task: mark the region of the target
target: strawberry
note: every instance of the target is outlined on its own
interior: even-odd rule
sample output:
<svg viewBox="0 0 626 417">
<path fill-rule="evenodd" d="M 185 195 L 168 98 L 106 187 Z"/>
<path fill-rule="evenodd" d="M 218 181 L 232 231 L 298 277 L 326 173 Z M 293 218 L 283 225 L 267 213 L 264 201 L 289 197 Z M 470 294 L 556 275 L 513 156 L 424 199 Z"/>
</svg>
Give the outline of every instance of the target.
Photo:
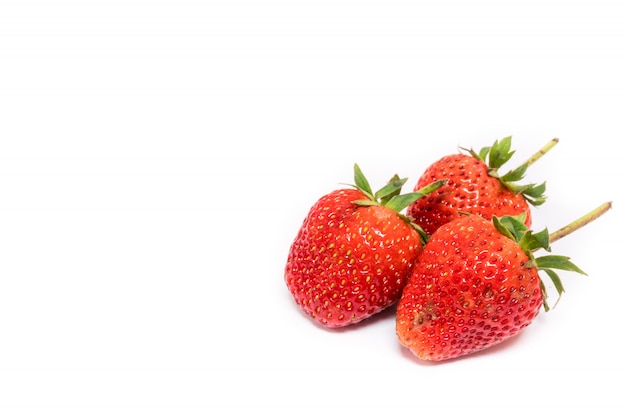
<svg viewBox="0 0 626 417">
<path fill-rule="evenodd" d="M 297 304 L 312 319 L 326 327 L 340 327 L 359 322 L 388 307 L 398 300 L 404 285 L 423 246 L 422 237 L 419 228 L 399 212 L 412 202 L 442 185 L 444 181 L 438 181 L 418 191 L 404 195 L 399 194 L 406 180 L 395 176 L 375 194 L 356 163 L 354 169 L 355 189 L 341 189 L 333 191 L 319 199 L 311 208 L 290 248 L 285 269 L 285 282 Z"/>
<path fill-rule="evenodd" d="M 534 234 L 525 226 L 523 215 L 515 216 L 494 217 L 492 221 L 471 214 L 456 218 L 438 229 L 428 240 L 404 289 L 397 308 L 396 331 L 399 342 L 421 359 L 439 361 L 470 354 L 493 346 L 517 334 L 530 324 L 539 312 L 542 305 L 548 311 L 546 288 L 538 273 L 543 270 L 552 282 L 560 297 L 564 286 L 554 269 L 585 273 L 566 257 L 551 255 L 534 257 L 533 252 L 539 249 L 549 250 L 549 244 L 608 210 L 609 202 L 574 223 L 575 227 L 564 228 L 551 235 L 545 230 Z"/>
<path fill-rule="evenodd" d="M 517 215 L 524 213 L 526 217 L 526 225 L 530 227 L 532 220 L 529 205 L 538 206 L 545 202 L 545 183 L 539 184 L 518 185 L 514 183 L 523 178 L 528 167 L 554 146 L 559 140 L 554 139 L 521 166 L 502 175 L 498 174 L 498 170 L 511 158 L 514 152 L 510 150 L 512 137 L 507 137 L 489 147 L 482 148 L 479 153 L 467 149 L 469 155 L 460 153 L 446 156 L 438 160 L 426 169 L 416 184 L 415 190 L 437 179 L 448 179 L 447 184 L 425 198 L 417 201 L 406 208 L 406 214 L 422 227 L 427 234 L 432 234 L 442 225 L 460 216 L 462 212 L 477 214 L 489 220 L 492 216 Z"/>
</svg>

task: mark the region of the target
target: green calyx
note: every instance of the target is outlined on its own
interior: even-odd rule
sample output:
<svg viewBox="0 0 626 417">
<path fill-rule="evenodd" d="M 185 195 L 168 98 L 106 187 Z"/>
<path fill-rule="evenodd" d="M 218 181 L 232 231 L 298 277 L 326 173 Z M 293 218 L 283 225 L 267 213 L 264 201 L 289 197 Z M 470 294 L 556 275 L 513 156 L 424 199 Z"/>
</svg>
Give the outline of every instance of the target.
<svg viewBox="0 0 626 417">
<path fill-rule="evenodd" d="M 529 184 L 521 185 L 515 183 L 523 179 L 529 166 L 531 165 L 544 155 L 558 143 L 558 138 L 553 139 L 520 166 L 501 175 L 497 172 L 501 167 L 511 159 L 515 151 L 511 151 L 511 145 L 512 137 L 508 136 L 500 140 L 496 140 L 492 146 L 488 147 L 483 147 L 478 153 L 471 149 L 463 149 L 468 152 L 474 157 L 486 163 L 489 169 L 489 175 L 500 180 L 503 185 L 514 193 L 523 195 L 527 202 L 534 206 L 538 206 L 542 204 L 546 201 L 545 192 L 546 187 L 545 182 L 540 184 Z"/>
<path fill-rule="evenodd" d="M 554 255 L 548 255 L 540 257 L 535 257 L 534 252 L 541 249 L 551 253 L 550 242 L 550 237 L 547 229 L 534 233 L 524 224 L 525 218 L 525 213 L 517 216 L 513 216 L 493 217 L 493 223 L 498 231 L 509 238 L 518 243 L 529 259 L 527 267 L 535 267 L 546 274 L 552 282 L 558 294 L 556 305 L 564 291 L 564 287 L 559 276 L 554 270 L 562 270 L 571 271 L 586 275 L 586 273 L 577 266 L 566 256 Z M 541 282 L 541 287 L 543 295 L 543 304 L 545 311 L 549 311 L 550 308 L 547 302 L 547 293 L 543 278 Z"/>
<path fill-rule="evenodd" d="M 564 227 L 549 235 L 547 228 L 534 234 L 524 223 L 526 214 L 514 216 L 493 217 L 493 224 L 500 233 L 518 243 L 529 259 L 527 266 L 536 268 L 546 274 L 553 284 L 559 297 L 553 307 L 555 307 L 564 291 L 564 287 L 560 278 L 555 270 L 571 271 L 584 275 L 588 275 L 571 261 L 569 257 L 557 255 L 546 255 L 539 257 L 535 257 L 534 253 L 541 249 L 551 253 L 550 244 L 563 237 L 579 229 L 599 217 L 611 208 L 611 203 L 607 202 Z M 550 307 L 547 302 L 547 291 L 542 278 L 541 285 L 543 296 L 543 304 L 545 311 L 549 311 Z"/>
<path fill-rule="evenodd" d="M 400 212 L 419 199 L 438 189 L 448 181 L 442 180 L 435 181 L 419 190 L 405 194 L 401 194 L 402 188 L 409 178 L 400 178 L 396 173 L 382 188 L 375 192 L 372 189 L 367 179 L 358 165 L 354 163 L 354 187 L 366 195 L 369 199 L 356 200 L 352 202 L 359 206 L 380 206 L 388 208 L 398 213 L 399 217 L 416 229 L 419 233 L 424 244 L 429 237 L 420 226 L 416 224 L 408 217 Z"/>
</svg>

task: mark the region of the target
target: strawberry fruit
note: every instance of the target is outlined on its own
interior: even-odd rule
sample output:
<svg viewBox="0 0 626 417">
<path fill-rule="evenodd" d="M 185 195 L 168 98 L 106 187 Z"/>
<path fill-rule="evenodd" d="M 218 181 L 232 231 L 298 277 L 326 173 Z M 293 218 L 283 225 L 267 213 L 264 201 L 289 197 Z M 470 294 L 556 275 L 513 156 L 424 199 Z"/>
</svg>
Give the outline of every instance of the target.
<svg viewBox="0 0 626 417">
<path fill-rule="evenodd" d="M 490 221 L 473 214 L 458 217 L 439 228 L 428 240 L 404 289 L 397 308 L 396 331 L 399 342 L 421 359 L 440 361 L 473 353 L 493 346 L 517 334 L 532 322 L 542 306 L 548 311 L 546 288 L 538 273 L 544 271 L 560 295 L 564 289 L 555 269 L 584 273 L 566 257 L 551 255 L 536 257 L 532 254 L 539 249 L 550 250 L 549 244 L 596 218 L 610 208 L 609 202 L 568 226 L 549 236 L 547 230 L 533 234 L 524 223 L 524 215 L 495 217 Z"/>
<path fill-rule="evenodd" d="M 538 184 L 519 185 L 515 183 L 523 178 L 528 167 L 559 142 L 555 138 L 519 167 L 501 175 L 497 172 L 515 154 L 511 149 L 511 136 L 495 142 L 491 147 L 482 148 L 478 153 L 472 150 L 466 150 L 469 154 L 456 154 L 445 156 L 428 167 L 423 173 L 415 187 L 416 190 L 437 179 L 447 179 L 447 184 L 423 199 L 418 200 L 407 207 L 406 213 L 430 235 L 434 233 L 440 226 L 466 213 L 477 214 L 489 220 L 494 216 L 514 215 L 525 214 L 526 225 L 530 227 L 532 223 L 530 205 L 537 206 L 545 202 L 545 183 Z"/>
<path fill-rule="evenodd" d="M 355 188 L 336 190 L 320 198 L 311 208 L 290 248 L 285 269 L 285 282 L 298 306 L 315 321 L 326 327 L 341 327 L 356 323 L 388 307 L 397 301 L 417 258 L 423 247 L 421 230 L 400 212 L 409 204 L 441 186 L 445 181 L 437 181 L 416 192 L 400 195 L 401 189 L 406 180 L 395 176 L 380 190 L 374 193 L 359 167 L 355 163 L 354 170 Z"/>
</svg>

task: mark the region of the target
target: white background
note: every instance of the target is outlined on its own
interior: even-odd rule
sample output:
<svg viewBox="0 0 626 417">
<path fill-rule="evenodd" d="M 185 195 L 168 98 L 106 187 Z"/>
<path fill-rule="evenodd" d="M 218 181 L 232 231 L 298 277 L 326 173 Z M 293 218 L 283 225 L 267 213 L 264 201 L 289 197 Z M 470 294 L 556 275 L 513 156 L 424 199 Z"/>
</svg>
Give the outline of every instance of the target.
<svg viewBox="0 0 626 417">
<path fill-rule="evenodd" d="M 4 416 L 238 415 L 269 411 L 279 415 L 379 415 L 457 412 L 461 415 L 553 415 L 580 410 L 605 416 L 624 415 L 624 360 L 623 155 L 618 149 L 626 133 L 626 13 L 621 1 L 275 1 L 3 0 L 0 4 L 0 413 Z M 615 207 L 601 219 L 552 246 L 554 253 L 569 255 L 590 276 L 562 273 L 567 292 L 555 310 L 541 315 L 519 337 L 481 354 L 435 365 L 416 361 L 396 341 L 393 310 L 345 331 L 322 330 L 300 314 L 282 281 L 288 248 L 310 206 L 325 193 L 352 181 L 352 163 L 358 162 L 375 187 L 396 173 L 408 177 L 410 189 L 428 164 L 461 146 L 479 148 L 511 134 L 516 150 L 511 169 L 555 136 L 562 142 L 529 170 L 528 181 L 548 181 L 549 202 L 534 212 L 536 229 L 560 227 L 608 199 Z"/>
</svg>

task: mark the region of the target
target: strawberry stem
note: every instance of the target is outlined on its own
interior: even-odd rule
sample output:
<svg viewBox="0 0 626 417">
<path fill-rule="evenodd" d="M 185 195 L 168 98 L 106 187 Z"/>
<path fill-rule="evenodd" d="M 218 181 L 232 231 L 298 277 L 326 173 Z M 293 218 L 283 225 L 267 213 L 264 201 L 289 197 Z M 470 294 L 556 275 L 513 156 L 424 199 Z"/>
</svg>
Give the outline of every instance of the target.
<svg viewBox="0 0 626 417">
<path fill-rule="evenodd" d="M 515 183 L 523 179 L 529 166 L 537 161 L 558 143 L 558 138 L 553 139 L 545 145 L 522 164 L 516 168 L 502 175 L 498 171 L 505 163 L 509 161 L 515 151 L 510 151 L 511 143 L 511 135 L 499 141 L 495 141 L 491 147 L 483 147 L 478 154 L 470 148 L 469 153 L 476 158 L 486 163 L 488 167 L 489 176 L 499 179 L 503 186 L 507 188 L 515 194 L 521 194 L 528 203 L 534 206 L 538 206 L 542 204 L 546 201 L 545 192 L 546 187 L 545 182 L 541 184 L 532 184 L 520 185 Z"/>
<path fill-rule="evenodd" d="M 525 165 L 527 167 L 528 167 L 534 163 L 542 157 L 550 150 L 559 142 L 559 138 L 554 138 L 540 149 L 540 150 L 533 155 L 523 164 L 521 165 Z"/>
<path fill-rule="evenodd" d="M 498 175 L 497 171 L 493 171 L 489 174 L 495 177 L 499 177 L 509 189 L 518 194 L 520 193 L 524 195 L 528 194 L 528 197 L 533 197 L 535 198 L 528 201 L 532 203 L 536 199 L 539 205 L 545 201 L 545 197 L 543 197 L 543 193 L 545 190 L 545 183 L 539 186 L 535 185 L 517 186 L 509 183 L 511 183 L 522 179 L 530 165 L 534 163 L 538 160 L 550 150 L 559 142 L 558 138 L 554 138 L 523 163 L 516 168 L 503 175 Z"/>
<path fill-rule="evenodd" d="M 554 232 L 549 234 L 549 241 L 551 244 L 562 238 L 583 227 L 596 219 L 608 211 L 612 206 L 612 202 L 606 202 L 590 212 L 575 220 L 569 224 Z"/>
<path fill-rule="evenodd" d="M 499 232 L 518 243 L 523 251 L 528 255 L 529 261 L 527 265 L 547 274 L 557 291 L 559 297 L 553 307 L 557 304 L 561 296 L 564 292 L 564 288 L 559 276 L 555 270 L 571 271 L 586 275 L 578 266 L 571 262 L 569 257 L 557 255 L 548 255 L 536 258 L 533 253 L 541 248 L 550 252 L 550 244 L 566 236 L 590 223 L 608 211 L 612 207 L 612 202 L 607 202 L 553 233 L 549 234 L 547 229 L 537 233 L 532 233 L 524 223 L 524 215 L 514 216 L 493 217 L 493 224 Z M 541 278 L 541 288 L 543 296 L 543 304 L 545 311 L 549 311 L 550 307 L 547 302 L 547 292 L 543 278 Z"/>
</svg>

